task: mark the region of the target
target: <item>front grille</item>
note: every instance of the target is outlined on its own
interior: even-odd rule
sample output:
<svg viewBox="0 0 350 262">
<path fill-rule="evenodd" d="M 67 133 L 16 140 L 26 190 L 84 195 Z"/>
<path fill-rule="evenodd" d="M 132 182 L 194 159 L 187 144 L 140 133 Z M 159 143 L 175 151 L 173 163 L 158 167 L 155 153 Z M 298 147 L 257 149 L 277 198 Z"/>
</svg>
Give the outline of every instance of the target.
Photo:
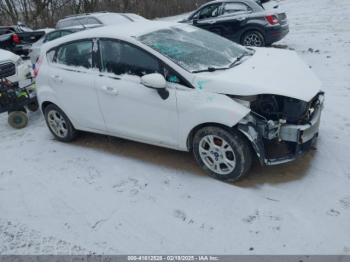
<svg viewBox="0 0 350 262">
<path fill-rule="evenodd" d="M 9 63 L 0 64 L 0 79 L 5 78 L 12 76 L 16 74 L 16 67 L 14 63 L 8 62 Z"/>
</svg>

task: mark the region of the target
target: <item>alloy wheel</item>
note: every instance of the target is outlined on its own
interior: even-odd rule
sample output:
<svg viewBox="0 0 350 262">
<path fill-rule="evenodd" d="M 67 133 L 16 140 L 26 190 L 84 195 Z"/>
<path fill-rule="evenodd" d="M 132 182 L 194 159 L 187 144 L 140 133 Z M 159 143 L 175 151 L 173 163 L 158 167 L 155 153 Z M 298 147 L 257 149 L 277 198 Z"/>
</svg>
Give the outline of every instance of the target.
<svg viewBox="0 0 350 262">
<path fill-rule="evenodd" d="M 62 115 L 57 111 L 56 110 L 52 110 L 47 114 L 48 123 L 51 129 L 54 133 L 56 135 L 59 137 L 64 138 L 67 136 L 68 132 L 68 127 L 66 121 Z"/>
<path fill-rule="evenodd" d="M 236 165 L 236 159 L 235 154 L 231 146 L 222 138 L 218 136 L 212 135 L 206 135 L 200 140 L 199 145 L 199 154 L 201 159 L 208 168 L 212 171 L 220 175 L 225 175 L 231 173 L 235 169 Z"/>
<path fill-rule="evenodd" d="M 264 45 L 263 39 L 261 39 L 261 36 L 254 32 L 248 34 L 244 37 L 243 44 L 245 46 L 251 46 L 260 47 Z"/>
</svg>

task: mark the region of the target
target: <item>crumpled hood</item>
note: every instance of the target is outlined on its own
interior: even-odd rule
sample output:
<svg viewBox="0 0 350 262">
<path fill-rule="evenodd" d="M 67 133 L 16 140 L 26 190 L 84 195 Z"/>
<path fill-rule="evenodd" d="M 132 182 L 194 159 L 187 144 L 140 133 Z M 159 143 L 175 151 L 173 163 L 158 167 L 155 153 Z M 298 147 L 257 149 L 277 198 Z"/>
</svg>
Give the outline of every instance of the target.
<svg viewBox="0 0 350 262">
<path fill-rule="evenodd" d="M 257 48 L 254 55 L 245 59 L 242 63 L 230 69 L 213 72 L 196 73 L 192 84 L 197 88 L 211 92 L 233 95 L 246 96 L 264 94 L 271 94 L 284 96 L 302 100 L 308 102 L 320 91 L 321 85 L 320 81 L 309 68 L 298 56 L 294 51 L 274 49 L 270 48 Z"/>
<path fill-rule="evenodd" d="M 11 52 L 1 49 L 0 50 L 0 63 L 4 62 L 5 61 L 11 61 L 15 62 L 14 61 L 18 60 L 19 57 L 15 54 Z"/>
</svg>

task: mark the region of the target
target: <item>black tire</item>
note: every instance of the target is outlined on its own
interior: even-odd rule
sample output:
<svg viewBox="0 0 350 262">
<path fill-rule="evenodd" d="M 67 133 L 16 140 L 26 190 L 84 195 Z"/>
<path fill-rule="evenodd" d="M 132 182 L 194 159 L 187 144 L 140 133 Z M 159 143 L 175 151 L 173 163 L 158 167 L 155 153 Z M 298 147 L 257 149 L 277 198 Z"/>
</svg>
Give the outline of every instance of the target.
<svg viewBox="0 0 350 262">
<path fill-rule="evenodd" d="M 66 115 L 60 108 L 53 104 L 49 104 L 44 110 L 44 114 L 47 126 L 53 135 L 56 139 L 62 142 L 69 142 L 73 141 L 76 137 L 77 136 L 77 132 L 69 119 Z"/>
<path fill-rule="evenodd" d="M 16 129 L 21 129 L 27 126 L 28 122 L 28 117 L 26 113 L 22 111 L 12 111 L 14 112 L 10 112 L 8 116 L 8 122 L 10 126 Z"/>
<path fill-rule="evenodd" d="M 256 30 L 253 30 L 246 32 L 242 35 L 241 40 L 241 44 L 245 46 L 264 47 L 265 45 L 265 39 L 263 35 L 263 34 Z"/>
<path fill-rule="evenodd" d="M 197 162 L 208 174 L 216 179 L 227 181 L 236 181 L 246 174 L 250 168 L 252 163 L 252 153 L 250 145 L 246 139 L 238 131 L 212 126 L 201 128 L 196 132 L 193 138 L 192 147 L 194 156 Z M 213 136 L 214 140 L 217 139 L 214 147 L 216 151 L 216 145 L 220 148 L 225 145 L 229 150 L 222 154 L 219 153 L 216 160 L 223 161 L 224 159 L 231 161 L 229 165 L 222 163 L 218 165 L 219 171 L 216 167 L 217 172 L 212 169 L 216 169 L 207 163 L 215 162 L 212 147 L 208 149 L 203 148 L 208 144 L 206 140 L 209 136 Z M 207 151 L 209 153 L 203 157 L 203 151 Z M 216 144 L 222 139 L 221 145 Z M 225 171 L 225 173 L 220 173 L 221 171 Z M 225 165 L 228 167 L 225 169 Z M 226 154 L 230 153 L 230 155 Z"/>
<path fill-rule="evenodd" d="M 27 105 L 28 110 L 32 112 L 36 112 L 39 108 L 38 102 L 36 101 L 34 101 L 30 103 Z"/>
</svg>

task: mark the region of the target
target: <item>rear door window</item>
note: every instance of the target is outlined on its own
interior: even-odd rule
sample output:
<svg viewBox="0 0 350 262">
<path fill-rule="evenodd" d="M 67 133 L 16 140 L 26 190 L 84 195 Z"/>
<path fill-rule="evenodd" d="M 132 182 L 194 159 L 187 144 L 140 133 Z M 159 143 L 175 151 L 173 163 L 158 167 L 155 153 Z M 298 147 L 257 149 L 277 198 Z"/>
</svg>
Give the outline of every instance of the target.
<svg viewBox="0 0 350 262">
<path fill-rule="evenodd" d="M 250 11 L 250 8 L 246 5 L 242 3 L 237 3 L 231 2 L 233 3 L 226 3 L 224 6 L 223 14 L 232 14 L 245 13 Z"/>
<path fill-rule="evenodd" d="M 66 44 L 58 48 L 57 52 L 56 63 L 65 65 L 70 66 L 88 68 L 92 68 L 92 58 L 93 48 L 92 41 L 90 40 L 83 40 L 81 41 L 74 42 L 72 43 Z"/>
</svg>

